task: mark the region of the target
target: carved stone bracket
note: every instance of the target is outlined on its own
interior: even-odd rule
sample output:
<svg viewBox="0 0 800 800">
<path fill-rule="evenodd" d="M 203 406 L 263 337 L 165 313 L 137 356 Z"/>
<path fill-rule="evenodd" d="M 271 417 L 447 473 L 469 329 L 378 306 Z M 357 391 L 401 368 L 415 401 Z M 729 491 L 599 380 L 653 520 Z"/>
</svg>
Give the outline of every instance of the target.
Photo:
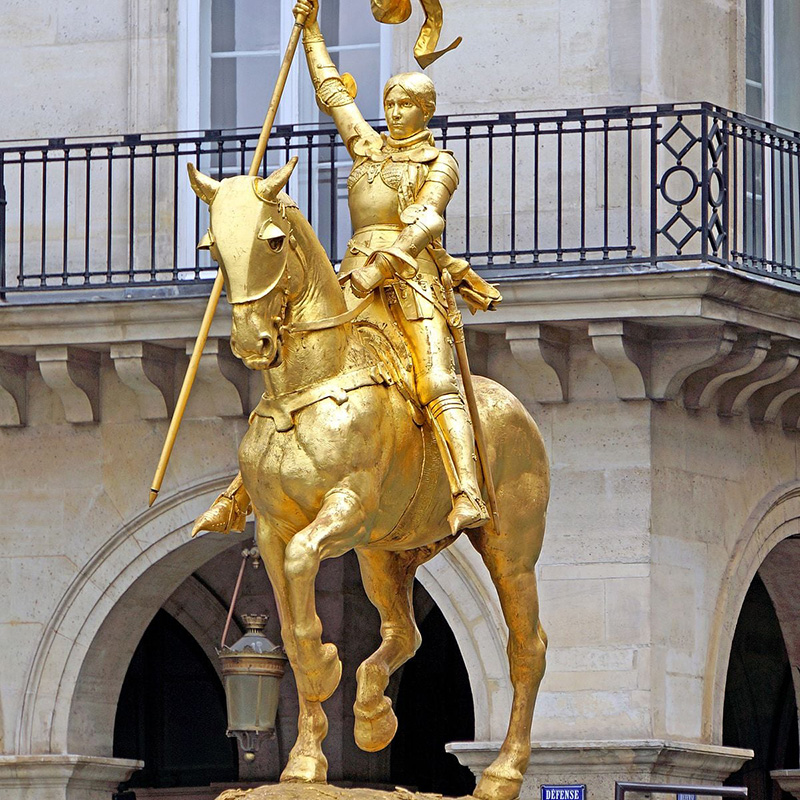
<svg viewBox="0 0 800 800">
<path fill-rule="evenodd" d="M 506 331 L 506 337 L 515 360 L 525 369 L 533 384 L 533 395 L 536 400 L 543 403 L 565 402 L 569 397 L 568 371 L 569 365 L 569 338 L 567 332 L 546 325 L 536 324 L 510 326 Z"/>
<path fill-rule="evenodd" d="M 25 425 L 27 412 L 27 395 L 26 380 L 27 358 L 13 354 L 0 352 L 0 427 L 12 427 Z"/>
<path fill-rule="evenodd" d="M 638 325 L 620 320 L 589 322 L 588 332 L 595 352 L 605 364 L 611 373 L 618 397 L 623 400 L 642 399 L 648 397 L 651 355 L 649 343 Z"/>
<path fill-rule="evenodd" d="M 36 358 L 44 381 L 59 397 L 63 405 L 66 418 L 70 423 L 87 423 L 99 421 L 99 377 L 100 355 L 94 352 L 67 346 L 49 345 L 36 348 Z"/>
<path fill-rule="evenodd" d="M 789 428 L 797 427 L 798 408 L 800 408 L 800 365 L 788 375 L 781 380 L 765 387 L 761 387 L 753 396 L 749 404 L 750 417 L 752 421 L 765 423 L 780 422 Z M 796 342 L 790 346 L 794 349 Z"/>
<path fill-rule="evenodd" d="M 711 407 L 723 387 L 735 378 L 752 373 L 765 361 L 771 342 L 768 334 L 759 333 L 754 335 L 740 338 L 727 357 L 713 366 L 700 370 L 689 377 L 684 385 L 684 406 L 689 409 L 701 409 Z"/>
<path fill-rule="evenodd" d="M 198 366 L 197 381 L 205 386 L 205 402 L 193 396 L 190 400 L 187 410 L 193 416 L 205 416 L 236 417 L 248 413 L 248 386 L 249 376 L 247 368 L 232 354 L 228 341 L 224 339 L 208 339 Z M 193 348 L 193 343 L 187 343 L 186 351 L 189 356 Z"/>
<path fill-rule="evenodd" d="M 723 416 L 743 415 L 754 395 L 765 387 L 777 384 L 792 374 L 800 363 L 800 342 L 780 342 L 771 349 L 767 359 L 752 372 L 729 381 L 719 394 L 718 413 Z"/>
<path fill-rule="evenodd" d="M 653 347 L 659 357 L 653 357 L 651 367 L 650 396 L 653 400 L 664 401 L 676 399 L 687 378 L 702 369 L 716 365 L 730 353 L 738 337 L 733 326 L 725 326 L 696 329 L 671 328 L 658 331 L 653 340 Z"/>
<path fill-rule="evenodd" d="M 145 419 L 163 419 L 171 414 L 174 406 L 175 351 L 145 342 L 130 342 L 126 343 L 111 344 L 111 354 L 117 374 L 122 382 L 135 392 L 138 401 L 141 417 Z"/>
</svg>

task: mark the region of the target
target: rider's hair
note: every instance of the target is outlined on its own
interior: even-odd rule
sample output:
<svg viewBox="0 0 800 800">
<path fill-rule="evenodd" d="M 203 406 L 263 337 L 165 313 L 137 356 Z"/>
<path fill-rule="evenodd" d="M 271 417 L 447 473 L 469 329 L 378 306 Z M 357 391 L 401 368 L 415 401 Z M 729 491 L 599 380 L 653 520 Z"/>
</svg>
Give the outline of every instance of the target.
<svg viewBox="0 0 800 800">
<path fill-rule="evenodd" d="M 435 112 L 436 106 L 436 92 L 433 83 L 429 77 L 419 72 L 409 72 L 396 75 L 390 78 L 385 85 L 383 95 L 384 103 L 389 92 L 396 86 L 401 88 L 422 111 L 427 124 Z"/>
</svg>

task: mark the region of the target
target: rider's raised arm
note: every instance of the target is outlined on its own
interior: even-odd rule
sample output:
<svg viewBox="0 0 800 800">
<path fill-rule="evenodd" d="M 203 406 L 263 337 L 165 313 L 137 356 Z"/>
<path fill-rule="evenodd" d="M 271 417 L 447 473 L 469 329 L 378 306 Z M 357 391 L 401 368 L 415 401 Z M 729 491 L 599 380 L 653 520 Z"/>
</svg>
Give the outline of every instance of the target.
<svg viewBox="0 0 800 800">
<path fill-rule="evenodd" d="M 303 34 L 303 40 L 309 71 L 318 101 L 323 110 L 332 117 L 349 152 L 353 155 L 353 145 L 360 139 L 379 138 L 377 133 L 365 120 L 340 75 L 329 54 L 317 21 L 317 11 L 318 5 L 316 0 L 300 0 L 295 7 L 295 14 L 298 10 L 308 11 Z"/>
</svg>

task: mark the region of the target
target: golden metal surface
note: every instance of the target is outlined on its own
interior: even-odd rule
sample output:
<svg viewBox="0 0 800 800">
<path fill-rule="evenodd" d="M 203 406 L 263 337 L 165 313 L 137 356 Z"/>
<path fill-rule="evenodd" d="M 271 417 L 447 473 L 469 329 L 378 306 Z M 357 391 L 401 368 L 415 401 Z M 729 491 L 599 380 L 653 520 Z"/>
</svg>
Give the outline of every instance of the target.
<svg viewBox="0 0 800 800">
<path fill-rule="evenodd" d="M 410 597 L 415 569 L 457 538 L 448 522 L 456 464 L 447 465 L 446 457 L 462 458 L 470 428 L 461 396 L 446 391 L 428 402 L 438 408 L 427 415 L 440 435 L 448 416 L 467 421 L 452 450 L 441 448 L 443 459 L 423 459 L 425 431 L 418 426 L 397 383 L 382 378 L 384 365 L 355 323 L 327 327 L 324 323 L 347 313 L 345 296 L 318 240 L 298 209 L 281 192 L 292 163 L 264 181 L 246 175 L 217 182 L 196 172 L 192 183 L 198 195 L 209 199 L 215 258 L 228 276 L 252 267 L 280 277 L 273 290 L 261 297 L 233 305 L 232 348 L 250 367 L 263 370 L 269 416 L 256 413 L 238 451 L 244 485 L 227 493 L 243 508 L 250 497 L 257 521 L 257 539 L 280 611 L 284 646 L 293 667 L 300 698 L 299 733 L 281 780 L 288 782 L 323 782 L 328 767 L 320 745 L 328 729 L 322 702 L 332 694 L 340 680 L 341 666 L 335 645 L 322 642 L 322 626 L 316 612 L 314 582 L 321 560 L 356 549 L 367 594 L 381 614 L 382 645 L 358 668 L 354 737 L 362 750 L 379 750 L 390 743 L 397 725 L 390 701 L 384 694 L 390 676 L 420 645 Z M 548 463 L 539 431 L 521 404 L 501 386 L 483 378 L 475 378 L 477 409 L 487 435 L 489 465 L 498 480 L 499 527 L 489 522 L 465 531 L 485 562 L 496 586 L 510 635 L 509 653 L 514 696 L 508 733 L 497 758 L 481 778 L 474 796 L 488 800 L 510 800 L 517 797 L 527 762 L 533 706 L 544 668 L 546 639 L 539 623 L 534 567 L 541 547 L 549 488 Z M 409 319 L 399 301 L 374 303 L 364 312 L 368 325 L 386 321 L 407 340 L 413 325 L 441 317 L 445 340 L 448 331 L 434 290 L 435 275 L 420 284 L 419 319 Z M 257 235 L 268 220 L 286 233 L 286 251 L 277 252 Z M 298 408 L 292 405 L 299 391 L 320 398 Z M 363 383 L 349 376 L 374 369 L 373 379 Z M 353 270 L 365 264 L 371 255 L 357 254 Z M 420 520 L 395 535 L 402 519 Z M 423 495 L 427 504 L 422 515 L 413 512 Z M 379 290 L 383 298 L 403 284 Z"/>
<path fill-rule="evenodd" d="M 424 69 L 444 54 L 456 48 L 462 41 L 461 37 L 457 37 L 450 45 L 439 51 L 435 49 L 438 43 L 443 22 L 442 6 L 440 0 L 420 0 L 425 18 L 414 48 L 414 56 L 420 67 Z M 404 22 L 410 17 L 412 10 L 411 0 L 371 0 L 371 5 L 374 17 L 377 21 L 392 24 L 398 24 Z"/>
<path fill-rule="evenodd" d="M 508 731 L 496 760 L 484 772 L 473 795 L 482 800 L 512 800 L 518 796 L 529 755 L 533 708 L 545 665 L 546 636 L 539 622 L 535 566 L 541 548 L 549 490 L 548 461 L 539 431 L 522 404 L 501 386 L 485 378 L 474 378 L 474 417 L 485 433 L 484 474 L 496 477 L 495 516 L 490 520 L 484 505 L 485 486 L 477 472 L 473 430 L 454 367 L 452 335 L 464 346 L 460 322 L 441 280 L 445 273 L 473 309 L 490 309 L 501 300 L 498 292 L 440 246 L 444 212 L 458 182 L 458 165 L 450 152 L 439 150 L 426 126 L 435 109 L 436 93 L 427 77 L 413 72 L 390 79 L 384 97 L 389 136 L 379 134 L 364 120 L 329 56 L 317 23 L 317 1 L 299 0 L 294 12 L 304 18 L 304 47 L 320 107 L 331 115 L 354 162 L 347 188 L 355 232 L 337 276 L 310 225 L 283 191 L 295 160 L 265 179 L 241 175 L 218 182 L 191 168 L 191 187 L 210 207 L 209 247 L 232 291 L 232 350 L 248 367 L 262 371 L 265 391 L 238 452 L 241 474 L 194 528 L 222 530 L 253 503 L 259 548 L 271 581 L 281 620 L 283 643 L 294 671 L 299 697 L 298 737 L 281 778 L 284 783 L 324 783 L 328 765 L 321 748 L 328 724 L 322 705 L 340 683 L 341 665 L 335 644 L 324 643 L 315 601 L 315 579 L 322 560 L 356 550 L 366 593 L 381 615 L 381 646 L 358 668 L 354 734 L 357 745 L 368 752 L 388 746 L 398 723 L 385 691 L 391 674 L 411 657 L 421 643 L 413 615 L 412 590 L 416 569 L 465 533 L 481 556 L 496 587 L 509 632 L 509 661 L 514 694 Z"/>
</svg>

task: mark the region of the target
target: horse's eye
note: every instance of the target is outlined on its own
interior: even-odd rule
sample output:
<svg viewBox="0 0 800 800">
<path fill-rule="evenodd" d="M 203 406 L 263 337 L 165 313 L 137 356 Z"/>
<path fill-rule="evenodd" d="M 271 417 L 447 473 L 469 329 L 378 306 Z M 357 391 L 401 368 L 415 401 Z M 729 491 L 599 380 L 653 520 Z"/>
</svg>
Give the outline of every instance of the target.
<svg viewBox="0 0 800 800">
<path fill-rule="evenodd" d="M 262 226 L 258 236 L 259 239 L 266 241 L 270 248 L 274 252 L 280 252 L 283 248 L 286 239 L 286 235 L 279 227 L 268 219 Z"/>
</svg>

